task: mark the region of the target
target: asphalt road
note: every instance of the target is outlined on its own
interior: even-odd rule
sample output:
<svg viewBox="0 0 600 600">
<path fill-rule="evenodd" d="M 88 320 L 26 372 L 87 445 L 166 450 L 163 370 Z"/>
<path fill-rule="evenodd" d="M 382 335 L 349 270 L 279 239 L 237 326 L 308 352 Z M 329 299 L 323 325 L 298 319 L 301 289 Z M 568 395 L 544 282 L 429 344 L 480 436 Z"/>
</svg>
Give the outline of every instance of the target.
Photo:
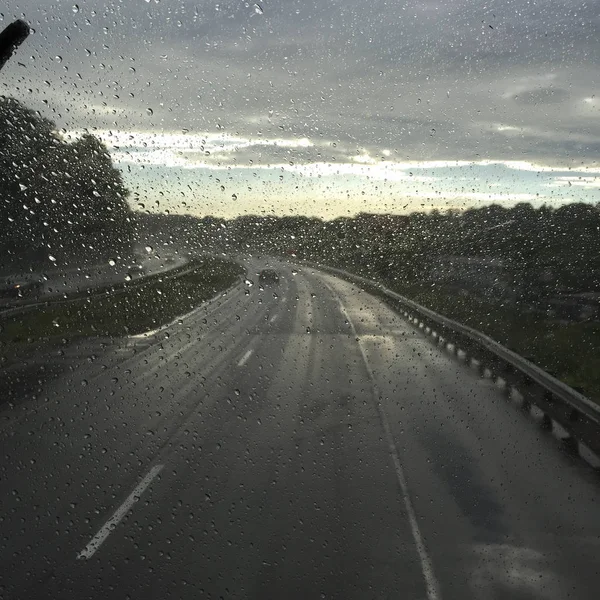
<svg viewBox="0 0 600 600">
<path fill-rule="evenodd" d="M 189 261 L 185 255 L 175 252 L 171 247 L 157 248 L 135 244 L 132 257 L 123 257 L 111 263 L 98 264 L 85 267 L 79 267 L 62 270 L 60 263 L 46 270 L 42 296 L 45 298 L 64 295 L 110 285 L 121 284 L 126 281 L 153 274 L 167 271 L 184 265 Z"/>
<path fill-rule="evenodd" d="M 22 297 L 10 297 L 0 298 L 0 309 L 14 307 L 69 296 L 91 290 L 119 284 L 142 277 L 171 270 L 183 266 L 189 262 L 187 255 L 178 251 L 171 246 L 154 248 L 137 244 L 132 257 L 117 257 L 117 261 L 66 268 L 59 263 L 49 262 L 45 271 L 23 274 L 17 273 L 0 277 L 11 282 L 23 279 L 41 282 L 41 289 L 36 293 L 25 292 Z"/>
<path fill-rule="evenodd" d="M 595 599 L 600 594 L 600 482 L 596 473 L 563 451 L 556 439 L 526 418 L 496 386 L 436 347 L 375 298 L 334 277 L 305 268 L 279 265 L 281 284 L 264 290 L 244 284 L 163 330 L 128 340 L 95 340 L 50 351 L 19 378 L 5 383 L 5 402 L 0 409 L 0 532 L 0 598 L 105 598 L 416 599 Z"/>
</svg>

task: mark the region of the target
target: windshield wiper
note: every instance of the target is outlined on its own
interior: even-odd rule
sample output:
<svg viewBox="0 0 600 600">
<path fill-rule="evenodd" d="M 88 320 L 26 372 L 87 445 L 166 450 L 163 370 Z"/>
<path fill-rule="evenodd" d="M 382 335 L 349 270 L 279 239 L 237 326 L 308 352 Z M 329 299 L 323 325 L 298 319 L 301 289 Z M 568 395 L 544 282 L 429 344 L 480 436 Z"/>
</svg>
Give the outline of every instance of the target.
<svg viewBox="0 0 600 600">
<path fill-rule="evenodd" d="M 27 38 L 31 31 L 29 25 L 24 21 L 19 19 L 7 26 L 0 34 L 0 71 L 19 45 Z"/>
</svg>

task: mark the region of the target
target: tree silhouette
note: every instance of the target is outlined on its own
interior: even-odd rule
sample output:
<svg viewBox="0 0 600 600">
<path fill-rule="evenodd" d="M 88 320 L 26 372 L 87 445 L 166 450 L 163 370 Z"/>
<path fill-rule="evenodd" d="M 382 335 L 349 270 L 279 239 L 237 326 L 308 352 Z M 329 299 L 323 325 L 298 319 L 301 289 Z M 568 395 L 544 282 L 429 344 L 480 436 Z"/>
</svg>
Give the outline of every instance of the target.
<svg viewBox="0 0 600 600">
<path fill-rule="evenodd" d="M 109 154 L 103 143 L 93 135 L 86 134 L 69 143 L 57 133 L 53 123 L 12 98 L 0 97 L 0 191 L 2 195 L 4 226 L 1 233 L 0 244 L 4 250 L 4 256 L 12 256 L 13 262 L 30 263 L 38 261 L 49 254 L 76 262 L 86 260 L 99 262 L 111 254 L 126 252 L 132 241 L 133 221 L 126 199 L 128 194 L 119 171 L 113 165 Z"/>
</svg>

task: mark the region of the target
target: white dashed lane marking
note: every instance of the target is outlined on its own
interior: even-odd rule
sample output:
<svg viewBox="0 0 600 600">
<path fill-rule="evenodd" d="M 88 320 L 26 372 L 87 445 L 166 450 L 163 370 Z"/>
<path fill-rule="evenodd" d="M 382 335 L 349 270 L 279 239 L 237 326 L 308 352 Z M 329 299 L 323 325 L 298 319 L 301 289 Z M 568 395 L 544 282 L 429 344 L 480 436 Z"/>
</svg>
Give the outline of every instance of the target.
<svg viewBox="0 0 600 600">
<path fill-rule="evenodd" d="M 154 466 L 140 482 L 126 499 L 100 529 L 83 550 L 77 555 L 77 559 L 84 560 L 91 558 L 110 534 L 138 500 L 159 473 L 163 469 L 164 465 L 160 464 Z"/>
<path fill-rule="evenodd" d="M 241 358 L 238 363 L 238 365 L 239 367 L 244 366 L 252 354 L 253 352 L 253 350 L 248 350 Z"/>
</svg>

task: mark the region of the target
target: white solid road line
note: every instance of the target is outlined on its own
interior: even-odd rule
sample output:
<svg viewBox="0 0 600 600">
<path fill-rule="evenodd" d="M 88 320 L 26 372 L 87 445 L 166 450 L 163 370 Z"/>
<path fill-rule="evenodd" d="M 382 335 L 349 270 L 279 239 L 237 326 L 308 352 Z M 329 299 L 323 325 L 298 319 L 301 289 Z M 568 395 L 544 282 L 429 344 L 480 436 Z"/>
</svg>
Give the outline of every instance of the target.
<svg viewBox="0 0 600 600">
<path fill-rule="evenodd" d="M 131 508 L 139 499 L 141 495 L 147 488 L 165 465 L 160 464 L 153 467 L 134 489 L 122 504 L 117 509 L 110 518 L 101 528 L 82 551 L 77 555 L 77 559 L 83 560 L 91 558 L 110 534 Z"/>
<path fill-rule="evenodd" d="M 244 365 L 250 357 L 253 352 L 253 350 L 248 350 L 242 357 L 239 361 L 238 364 L 239 367 L 244 366 Z"/>
<path fill-rule="evenodd" d="M 403 500 L 416 548 L 420 561 L 425 583 L 427 600 L 441 600 L 440 588 L 433 569 L 433 565 L 422 536 L 409 492 L 408 486 L 386 414 L 381 403 L 381 395 L 365 352 L 361 344 L 354 325 L 340 298 L 326 282 L 325 284 L 337 298 L 341 312 L 345 317 L 354 336 L 358 341 L 358 347 L 370 379 L 375 397 L 380 418 L 393 463 L 396 476 L 402 492 Z"/>
</svg>

